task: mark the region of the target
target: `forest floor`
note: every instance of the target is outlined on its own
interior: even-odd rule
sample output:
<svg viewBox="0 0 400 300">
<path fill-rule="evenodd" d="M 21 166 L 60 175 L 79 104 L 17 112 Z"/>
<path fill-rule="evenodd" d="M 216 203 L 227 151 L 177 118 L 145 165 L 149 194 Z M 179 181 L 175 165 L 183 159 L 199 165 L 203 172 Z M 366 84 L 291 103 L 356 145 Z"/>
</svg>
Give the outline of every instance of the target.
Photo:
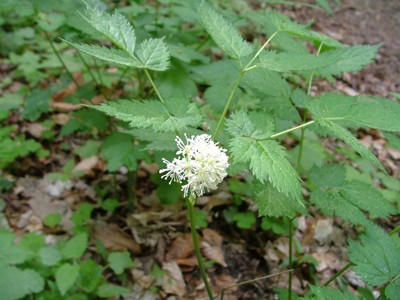
<svg viewBox="0 0 400 300">
<path fill-rule="evenodd" d="M 119 215 L 103 214 L 96 215 L 91 225 L 93 240 L 100 239 L 107 249 L 132 251 L 136 266 L 131 271 L 132 284 L 137 296 L 124 297 L 128 300 L 141 299 L 206 299 L 206 293 L 197 268 L 197 264 L 186 218 L 186 211 L 182 211 L 182 203 L 163 207 L 158 200 L 149 176 L 157 171 L 151 166 L 143 164 L 138 174 L 136 196 L 138 200 L 133 214 L 123 210 Z M 341 6 L 335 6 L 333 15 L 314 9 L 298 6 L 277 6 L 276 9 L 283 11 L 293 19 L 304 24 L 313 19 L 312 29 L 327 34 L 346 44 L 383 44 L 375 61 L 361 72 L 346 74 L 334 83 L 323 81 L 316 82 L 311 92 L 316 95 L 328 91 L 337 90 L 347 95 L 368 94 L 391 98 L 391 92 L 400 93 L 400 0 L 375 1 L 371 0 L 343 0 Z M 200 230 L 202 250 L 206 259 L 215 263 L 208 263 L 208 273 L 215 292 L 220 292 L 224 287 L 270 274 L 278 273 L 287 267 L 289 245 L 287 236 L 278 236 L 269 231 L 250 229 L 240 229 L 234 224 L 228 223 L 222 213 L 225 206 L 233 197 L 222 188 L 223 192 L 198 199 L 198 206 L 207 218 L 208 228 Z M 110 184 L 112 176 L 101 172 L 101 161 L 79 166 L 88 175 L 72 182 L 50 182 L 45 176 L 56 163 L 21 160 L 21 169 L 15 175 L 16 187 L 8 193 L 0 196 L 8 203 L 3 222 L 17 233 L 43 231 L 52 239 L 69 231 L 71 214 L 80 202 L 85 201 L 96 204 L 96 194 L 93 187 Z M 324 282 L 349 262 L 343 250 L 355 229 L 340 221 L 330 219 L 312 211 L 310 216 L 299 217 L 294 235 L 302 246 L 293 281 L 293 290 L 302 295 L 308 282 Z M 264 280 L 259 280 L 227 290 L 224 299 L 273 299 L 273 289 L 287 287 L 288 277 L 287 273 Z M 400 153 L 392 149 L 388 151 L 383 148 L 384 138 L 374 131 L 358 133 L 363 143 L 371 145 L 391 174 L 398 175 L 400 167 Z M 63 213 L 62 230 L 44 228 L 42 218 L 52 212 Z M 354 289 L 363 284 L 352 271 L 347 271 L 343 275 Z M 64 151 L 55 151 L 54 159 L 58 159 L 61 166 L 67 159 Z M 126 176 L 116 176 L 117 185 L 124 189 Z M 400 217 L 394 217 L 382 225 L 392 228 L 392 224 L 400 221 Z M 156 274 L 156 263 L 168 276 L 163 279 Z M 252 210 L 255 204 L 249 198 L 244 201 L 246 208 Z M 150 292 L 155 285 L 159 293 Z M 33 132 L 36 128 L 26 128 Z"/>
</svg>

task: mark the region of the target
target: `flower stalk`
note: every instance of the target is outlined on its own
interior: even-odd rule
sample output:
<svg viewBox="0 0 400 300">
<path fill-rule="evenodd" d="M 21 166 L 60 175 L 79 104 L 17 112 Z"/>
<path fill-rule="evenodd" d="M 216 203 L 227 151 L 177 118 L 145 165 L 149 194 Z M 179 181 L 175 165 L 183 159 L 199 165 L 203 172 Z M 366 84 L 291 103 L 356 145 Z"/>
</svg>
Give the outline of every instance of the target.
<svg viewBox="0 0 400 300">
<path fill-rule="evenodd" d="M 200 250 L 197 233 L 196 231 L 196 227 L 194 219 L 194 209 L 195 199 L 193 196 L 189 196 L 188 201 L 187 199 L 188 210 L 189 214 L 188 215 L 191 229 L 191 233 L 194 247 L 199 269 L 201 274 L 201 276 L 206 288 L 208 296 L 210 300 L 214 300 L 214 298 L 212 290 L 209 283 L 205 269 L 205 268 L 202 255 Z"/>
</svg>

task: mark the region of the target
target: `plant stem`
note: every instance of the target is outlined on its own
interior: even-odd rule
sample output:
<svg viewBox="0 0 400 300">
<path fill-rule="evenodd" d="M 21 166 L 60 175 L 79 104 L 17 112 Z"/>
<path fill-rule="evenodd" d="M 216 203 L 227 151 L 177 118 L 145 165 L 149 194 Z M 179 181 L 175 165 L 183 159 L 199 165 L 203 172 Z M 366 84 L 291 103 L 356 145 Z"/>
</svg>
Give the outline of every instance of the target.
<svg viewBox="0 0 400 300">
<path fill-rule="evenodd" d="M 136 197 L 133 189 L 136 185 L 136 173 L 133 171 L 128 171 L 127 176 L 127 196 L 128 194 L 129 205 L 132 209 L 133 210 L 135 206 L 136 201 Z"/>
<path fill-rule="evenodd" d="M 95 85 L 99 88 L 100 88 L 99 84 L 97 80 L 94 75 L 89 66 L 85 60 L 80 52 L 81 51 L 77 51 L 77 53 L 80 59 L 84 65 L 93 81 Z"/>
<path fill-rule="evenodd" d="M 289 222 L 289 266 L 288 264 L 289 269 L 292 269 L 293 265 L 293 220 L 292 218 L 288 218 Z M 291 300 L 292 296 L 292 283 L 293 273 L 291 272 L 289 273 L 288 284 L 288 300 Z"/>
<path fill-rule="evenodd" d="M 191 229 L 191 233 L 193 241 L 195 252 L 197 259 L 200 272 L 207 291 L 210 300 L 214 300 L 214 297 L 211 288 L 209 284 L 202 257 L 199 245 L 194 218 L 194 209 L 195 199 L 190 196 L 187 202 L 189 214 L 189 218 Z"/>
<path fill-rule="evenodd" d="M 393 229 L 390 233 L 390 235 L 393 235 L 399 232 L 400 232 L 400 225 L 399 225 Z"/>
<path fill-rule="evenodd" d="M 56 49 L 53 42 L 52 41 L 48 33 L 44 31 L 46 38 L 50 44 L 51 47 L 53 51 L 64 68 L 68 75 L 75 84 L 78 88 L 79 86 L 79 84 L 67 67 L 65 63 Z"/>
<path fill-rule="evenodd" d="M 351 262 L 350 262 L 344 266 L 341 270 L 333 275 L 328 281 L 323 284 L 324 287 L 328 286 L 331 282 L 332 282 L 338 277 L 342 274 L 348 269 L 353 266 L 355 265 Z"/>
<path fill-rule="evenodd" d="M 151 84 L 159 99 L 163 104 L 164 102 L 164 100 L 158 90 L 147 69 L 144 68 L 144 71 Z"/>
<path fill-rule="evenodd" d="M 315 123 L 315 121 L 313 120 L 308 122 L 307 122 L 303 124 L 297 126 L 286 130 L 270 136 L 268 139 L 275 138 L 290 132 L 294 131 L 298 129 L 307 127 Z"/>
<path fill-rule="evenodd" d="M 303 152 L 304 139 L 305 133 L 305 128 L 302 128 L 301 131 L 300 139 L 299 144 L 299 150 L 297 159 L 296 164 L 296 168 L 297 170 L 300 165 Z M 311 94 L 311 90 L 314 74 L 314 72 L 311 72 L 308 84 L 307 92 L 307 96 Z M 318 49 L 316 56 L 318 56 L 322 50 L 323 42 L 321 42 Z M 305 122 L 307 118 L 307 112 L 306 110 L 304 111 L 303 122 Z"/>
<path fill-rule="evenodd" d="M 240 83 L 244 73 L 245 72 L 241 71 L 240 75 L 233 88 L 228 99 L 223 111 L 218 122 L 216 129 L 212 137 L 215 140 L 221 128 L 223 122 L 231 104 L 233 100 Z"/>
<path fill-rule="evenodd" d="M 253 279 L 241 282 L 238 283 L 224 288 L 222 289 L 221 296 L 220 300 L 223 300 L 225 291 L 231 288 L 243 285 L 257 281 L 273 277 L 277 276 L 290 272 L 294 271 L 292 270 L 286 270 L 284 271 L 268 275 Z"/>
<path fill-rule="evenodd" d="M 254 61 L 261 53 L 271 41 L 279 32 L 280 31 L 277 31 L 273 33 L 269 38 L 262 46 L 257 52 L 255 55 L 249 62 L 245 67 L 244 70 L 245 72 L 252 69 L 255 66 L 249 67 Z"/>
</svg>

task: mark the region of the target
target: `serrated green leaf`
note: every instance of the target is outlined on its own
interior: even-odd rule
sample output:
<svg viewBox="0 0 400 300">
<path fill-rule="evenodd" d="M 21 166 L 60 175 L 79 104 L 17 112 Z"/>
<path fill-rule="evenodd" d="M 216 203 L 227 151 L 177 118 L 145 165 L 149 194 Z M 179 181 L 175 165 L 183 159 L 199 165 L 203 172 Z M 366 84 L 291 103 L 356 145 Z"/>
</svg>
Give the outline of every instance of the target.
<svg viewBox="0 0 400 300">
<path fill-rule="evenodd" d="M 361 242 L 349 241 L 349 257 L 352 263 L 356 265 L 353 269 L 356 274 L 361 277 L 362 280 L 374 286 L 384 284 L 390 281 L 395 276 L 399 275 L 400 271 L 400 258 L 398 244 L 393 240 L 399 237 L 391 237 L 381 228 L 373 224 L 369 224 L 366 228 L 365 234 L 361 235 Z"/>
<path fill-rule="evenodd" d="M 228 55 L 233 58 L 238 59 L 245 56 L 250 54 L 253 50 L 252 46 L 248 43 L 243 40 L 236 28 L 220 15 L 213 9 L 203 1 L 200 6 L 198 11 L 203 25 L 207 31 L 211 36 L 217 45 Z"/>
<path fill-rule="evenodd" d="M 319 118 L 323 119 L 330 118 L 341 118 L 345 124 L 350 126 L 367 127 L 396 132 L 400 131 L 400 120 L 398 117 L 400 114 L 400 104 L 386 99 L 368 96 L 358 96 L 354 97 L 346 96 L 334 93 L 328 93 L 314 99 L 306 103 L 306 108 L 313 114 L 314 118 Z"/>
<path fill-rule="evenodd" d="M 258 206 L 259 214 L 258 212 L 259 217 L 263 216 L 278 217 L 291 217 L 295 216 L 297 212 L 304 212 L 303 206 L 299 204 L 297 200 L 282 193 L 281 193 L 270 184 L 266 183 L 262 184 L 260 183 L 256 183 L 253 188 L 254 198 Z"/>
<path fill-rule="evenodd" d="M 316 206 L 320 210 L 327 215 L 332 217 L 336 215 L 345 220 L 350 222 L 354 224 L 364 224 L 368 222 L 368 220 L 364 214 L 359 208 L 355 206 L 346 199 L 342 197 L 338 191 L 334 190 L 325 190 L 327 191 L 320 190 L 316 190 L 311 193 L 311 200 Z"/>
<path fill-rule="evenodd" d="M 333 188 L 340 187 L 344 184 L 345 180 L 346 171 L 343 165 L 336 164 L 334 165 L 329 165 L 322 167 L 316 167 L 312 168 L 309 175 L 309 179 L 316 185 L 320 188 Z"/>
<path fill-rule="evenodd" d="M 202 117 L 196 106 L 187 99 L 178 97 L 168 99 L 164 104 L 158 101 L 154 100 L 139 101 L 121 100 L 115 101 L 98 106 L 91 106 L 94 108 L 118 119 L 129 122 L 131 127 L 144 128 L 152 127 L 155 131 L 160 132 L 176 131 L 180 132 L 186 130 L 187 127 L 191 126 L 196 127 L 201 125 Z"/>
<path fill-rule="evenodd" d="M 2 300 L 9 300 L 20 299 L 24 297 L 33 293 L 38 293 L 44 289 L 44 280 L 36 271 L 28 269 L 22 270 L 12 266 L 2 266 L 0 269 L 0 295 Z"/>
<path fill-rule="evenodd" d="M 104 46 L 95 45 L 81 44 L 74 43 L 64 40 L 63 40 L 78 50 L 85 53 L 100 59 L 118 64 L 139 68 L 143 68 L 143 63 L 136 58 L 130 55 L 126 52 L 122 50 L 104 47 Z"/>
<path fill-rule="evenodd" d="M 79 258 L 83 255 L 87 248 L 88 244 L 88 238 L 86 233 L 81 233 L 68 240 L 65 246 L 62 251 L 64 257 L 67 258 Z"/>
<path fill-rule="evenodd" d="M 323 127 L 332 135 L 342 140 L 352 147 L 356 152 L 369 161 L 377 166 L 385 172 L 385 169 L 381 162 L 356 138 L 347 130 L 343 127 L 329 120 L 320 119 L 316 122 Z"/>
<path fill-rule="evenodd" d="M 86 14 L 82 17 L 95 29 L 102 34 L 115 45 L 120 48 L 133 55 L 134 53 L 136 42 L 136 37 L 135 32 L 128 20 L 121 14 L 116 12 L 112 14 L 109 14 L 103 11 L 99 10 L 95 8 L 87 8 Z"/>
<path fill-rule="evenodd" d="M 307 296 L 300 299 L 311 300 L 358 300 L 359 298 L 352 294 L 348 292 L 344 292 L 344 293 L 338 289 L 329 288 L 325 287 L 318 287 L 311 285 L 310 284 L 310 289 L 313 295 L 311 296 Z"/>
<path fill-rule="evenodd" d="M 78 278 L 80 269 L 79 265 L 72 265 L 68 263 L 66 263 L 57 269 L 56 274 L 55 272 L 56 283 L 61 295 L 65 295 L 68 290 L 72 287 Z"/>
<path fill-rule="evenodd" d="M 272 133 L 268 131 L 268 121 L 261 127 L 256 117 L 252 119 L 243 112 L 233 113 L 227 124 L 229 133 L 233 136 L 230 142 L 231 150 L 234 162 L 238 163 L 243 162 L 248 164 L 254 176 L 262 182 L 267 180 L 271 182 L 274 187 L 280 192 L 291 197 L 294 197 L 298 202 L 302 204 L 301 187 L 298 175 L 286 158 L 286 153 L 283 148 L 275 140 L 266 140 Z"/>
<path fill-rule="evenodd" d="M 353 180 L 349 182 L 345 181 L 345 170 L 343 166 L 334 165 L 317 168 L 312 168 L 309 179 L 315 186 L 311 194 L 311 201 L 320 209 L 325 213 L 330 216 L 336 215 L 355 224 L 366 224 L 367 220 L 364 214 L 364 210 L 373 216 L 385 217 L 396 214 L 396 210 L 389 201 L 384 198 L 378 190 L 369 184 Z"/>
<path fill-rule="evenodd" d="M 267 11 L 266 16 L 274 25 L 278 30 L 282 32 L 286 32 L 294 36 L 300 37 L 304 39 L 319 43 L 320 44 L 321 42 L 326 46 L 333 48 L 340 48 L 344 46 L 339 42 L 334 39 L 327 36 L 310 30 L 303 25 L 298 24 L 292 21 L 287 17 L 274 11 Z"/>
<path fill-rule="evenodd" d="M 108 257 L 108 262 L 110 267 L 117 275 L 121 275 L 126 268 L 129 268 L 133 266 L 133 262 L 131 258 L 130 253 L 125 251 L 126 252 L 112 252 Z"/>
<path fill-rule="evenodd" d="M 393 282 L 385 288 L 385 293 L 386 297 L 390 300 L 396 300 L 400 294 L 400 278 L 399 278 Z"/>
<path fill-rule="evenodd" d="M 163 40 L 164 39 L 149 39 L 142 42 L 139 46 L 137 50 L 137 55 L 142 64 L 143 68 L 149 69 L 157 71 L 164 71 L 168 69 L 170 63 L 169 61 L 170 57 L 169 52 L 167 46 Z"/>
<path fill-rule="evenodd" d="M 372 186 L 368 184 L 357 181 L 351 181 L 343 185 L 340 192 L 343 197 L 348 200 L 354 205 L 364 210 L 368 211 L 371 215 L 380 217 L 384 218 L 397 213 L 396 209 L 392 206 L 390 202 L 383 197 L 381 193 L 379 193 L 377 189 Z"/>
<path fill-rule="evenodd" d="M 370 45 L 356 45 L 356 46 L 340 48 L 335 50 L 323 52 L 319 55 L 315 55 L 306 53 L 299 53 L 285 52 L 277 53 L 274 51 L 265 51 L 259 56 L 260 62 L 256 65 L 267 69 L 278 72 L 301 71 L 313 71 L 315 74 L 324 76 L 337 75 L 346 72 L 352 72 L 361 70 L 364 66 L 369 64 L 375 56 L 380 45 L 368 46 Z"/>
<path fill-rule="evenodd" d="M 333 58 L 334 62 L 324 67 L 320 67 L 316 70 L 316 74 L 324 76 L 333 75 L 338 75 L 344 72 L 353 72 L 361 70 L 365 66 L 371 63 L 375 57 L 378 50 L 381 45 L 379 44 L 377 45 L 357 45 L 349 47 L 345 47 L 330 51 L 320 54 L 321 58 L 328 60 Z"/>
<path fill-rule="evenodd" d="M 331 56 L 326 56 L 322 54 L 317 56 L 312 54 L 304 53 L 296 53 L 286 52 L 278 53 L 275 51 L 264 51 L 259 55 L 260 62 L 256 65 L 272 71 L 280 72 L 299 71 L 308 71 L 315 70 L 329 66 L 335 62 L 335 58 Z"/>
</svg>

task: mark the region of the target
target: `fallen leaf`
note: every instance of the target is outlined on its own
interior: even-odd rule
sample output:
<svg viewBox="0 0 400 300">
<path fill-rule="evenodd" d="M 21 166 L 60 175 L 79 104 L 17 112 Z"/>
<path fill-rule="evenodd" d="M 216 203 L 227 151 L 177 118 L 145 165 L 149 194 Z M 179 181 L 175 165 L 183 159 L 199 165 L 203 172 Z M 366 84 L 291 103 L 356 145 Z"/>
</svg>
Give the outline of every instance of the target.
<svg viewBox="0 0 400 300">
<path fill-rule="evenodd" d="M 131 236 L 122 230 L 115 224 L 109 224 L 97 221 L 93 223 L 89 223 L 93 232 L 93 238 L 94 240 L 98 239 L 102 242 L 106 249 L 116 251 L 123 251 L 130 250 L 133 254 L 138 254 L 141 252 L 140 247 L 133 239 Z"/>
<path fill-rule="evenodd" d="M 53 114 L 51 117 L 55 123 L 55 124 L 60 125 L 64 125 L 70 120 L 70 116 L 67 114 L 63 113 L 59 113 L 57 114 Z"/>
<path fill-rule="evenodd" d="M 165 292 L 172 294 L 174 294 L 181 297 L 186 294 L 186 285 L 184 281 L 182 273 L 178 265 L 174 262 L 167 262 L 163 264 L 162 268 L 165 272 L 165 276 L 163 277 L 163 281 L 162 286 Z"/>
<path fill-rule="evenodd" d="M 221 246 L 223 241 L 223 237 L 217 232 L 214 230 L 207 228 L 206 228 L 202 230 L 202 233 L 204 240 L 213 246 Z"/>
<path fill-rule="evenodd" d="M 203 241 L 201 244 L 201 248 L 203 253 L 208 259 L 212 260 L 225 267 L 227 267 L 222 249 L 218 246 L 213 246 L 208 243 L 208 242 Z"/>
<path fill-rule="evenodd" d="M 51 107 L 53 108 L 57 111 L 64 112 L 68 112 L 78 110 L 82 108 L 82 105 L 78 104 L 74 104 L 61 102 L 51 102 Z"/>
<path fill-rule="evenodd" d="M 72 172 L 74 173 L 74 174 L 78 172 L 82 172 L 86 175 L 90 173 L 95 166 L 96 166 L 99 161 L 99 157 L 97 155 L 81 160 L 74 168 Z"/>
<path fill-rule="evenodd" d="M 49 129 L 47 129 L 47 128 L 42 125 L 38 123 L 31 123 L 27 125 L 27 130 L 33 137 L 38 138 L 40 138 L 41 137 L 43 132 Z"/>
<path fill-rule="evenodd" d="M 314 239 L 317 240 L 320 245 L 329 244 L 331 241 L 331 235 L 333 232 L 333 228 L 332 223 L 333 225 L 333 220 L 331 219 L 321 219 L 316 222 L 316 225 L 314 231 Z"/>
<path fill-rule="evenodd" d="M 187 234 L 183 234 L 185 235 L 179 236 L 172 242 L 172 243 L 165 257 L 167 262 L 171 261 L 175 261 L 178 259 L 188 258 L 189 256 L 193 255 L 194 251 L 194 248 L 192 239 L 191 235 Z"/>
</svg>

